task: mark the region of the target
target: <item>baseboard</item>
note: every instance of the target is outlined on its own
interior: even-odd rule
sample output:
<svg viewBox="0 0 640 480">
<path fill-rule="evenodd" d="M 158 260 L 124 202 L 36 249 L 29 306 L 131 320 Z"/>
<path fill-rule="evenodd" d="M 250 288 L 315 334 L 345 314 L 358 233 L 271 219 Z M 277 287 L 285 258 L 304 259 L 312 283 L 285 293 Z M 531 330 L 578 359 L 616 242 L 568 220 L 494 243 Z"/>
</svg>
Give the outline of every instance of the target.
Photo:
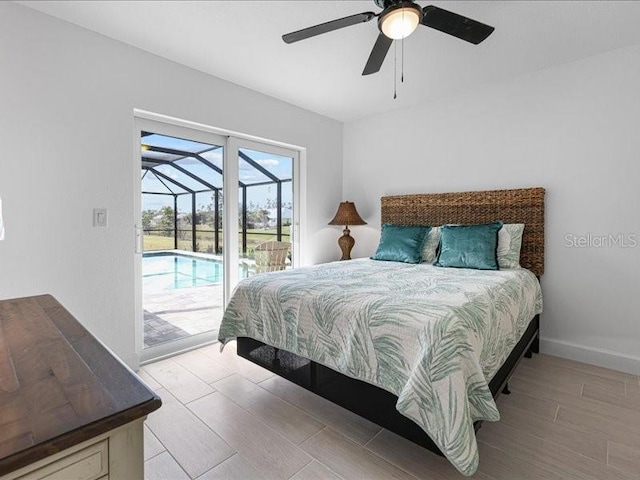
<svg viewBox="0 0 640 480">
<path fill-rule="evenodd" d="M 125 365 L 135 372 L 137 372 L 138 371 L 140 366 L 138 358 L 135 354 L 131 356 L 123 357 L 118 357 Z"/>
<path fill-rule="evenodd" d="M 608 350 L 585 346 L 563 341 L 541 337 L 540 340 L 540 349 L 541 353 L 552 355 L 619 371 L 636 375 L 640 375 L 640 357 L 620 353 Z"/>
</svg>

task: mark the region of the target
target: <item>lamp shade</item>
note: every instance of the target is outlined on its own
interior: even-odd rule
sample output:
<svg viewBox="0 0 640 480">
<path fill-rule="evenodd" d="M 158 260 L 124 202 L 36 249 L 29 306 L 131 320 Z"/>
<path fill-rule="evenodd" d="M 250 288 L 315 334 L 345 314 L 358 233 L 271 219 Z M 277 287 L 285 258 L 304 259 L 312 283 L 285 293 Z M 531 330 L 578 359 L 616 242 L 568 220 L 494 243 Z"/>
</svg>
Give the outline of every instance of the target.
<svg viewBox="0 0 640 480">
<path fill-rule="evenodd" d="M 357 211 L 354 203 L 346 201 L 345 202 L 341 202 L 335 215 L 333 219 L 329 223 L 329 225 L 342 225 L 346 226 L 351 225 L 366 225 L 367 223 L 360 216 Z"/>
</svg>

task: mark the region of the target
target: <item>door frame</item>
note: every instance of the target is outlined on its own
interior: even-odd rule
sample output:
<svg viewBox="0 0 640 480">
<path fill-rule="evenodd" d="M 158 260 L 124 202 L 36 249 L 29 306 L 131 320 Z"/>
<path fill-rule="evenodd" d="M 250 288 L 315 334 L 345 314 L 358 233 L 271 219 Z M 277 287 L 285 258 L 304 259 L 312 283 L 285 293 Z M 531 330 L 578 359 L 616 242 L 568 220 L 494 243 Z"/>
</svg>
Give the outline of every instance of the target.
<svg viewBox="0 0 640 480">
<path fill-rule="evenodd" d="M 224 201 L 222 214 L 223 222 L 223 263 L 224 269 L 223 300 L 225 308 L 239 279 L 238 271 L 239 255 L 238 244 L 239 230 L 237 221 L 227 224 L 226 219 L 238 219 L 238 148 L 247 148 L 293 158 L 293 215 L 291 233 L 293 252 L 292 260 L 295 266 L 305 265 L 307 256 L 305 251 L 306 237 L 306 148 L 299 146 L 270 140 L 134 108 L 133 117 L 132 167 L 134 182 L 133 194 L 134 216 L 134 304 L 135 326 L 134 333 L 136 358 L 142 364 L 178 354 L 217 341 L 217 332 L 207 332 L 153 347 L 144 350 L 142 271 L 143 236 L 141 232 L 141 215 L 142 209 L 140 170 L 141 157 L 140 132 L 146 130 L 165 135 L 189 139 L 223 146 L 223 189 Z"/>
<path fill-rule="evenodd" d="M 135 330 L 136 354 L 141 364 L 176 354 L 217 340 L 217 332 L 213 331 L 204 332 L 144 349 L 143 291 L 142 282 L 142 267 L 143 237 L 141 221 L 142 204 L 141 193 L 140 167 L 141 161 L 140 132 L 144 130 L 163 135 L 191 140 L 213 145 L 219 145 L 226 150 L 227 138 L 219 134 L 147 118 L 136 117 L 134 119 L 134 140 L 136 144 L 134 167 L 136 174 L 134 185 L 135 245 L 134 256 L 135 288 Z M 223 266 L 233 260 L 226 257 L 227 252 L 223 251 Z M 223 177 L 223 186 L 227 182 Z M 225 285 L 227 283 L 226 279 L 222 279 Z M 223 220 L 226 214 L 223 210 Z"/>
</svg>

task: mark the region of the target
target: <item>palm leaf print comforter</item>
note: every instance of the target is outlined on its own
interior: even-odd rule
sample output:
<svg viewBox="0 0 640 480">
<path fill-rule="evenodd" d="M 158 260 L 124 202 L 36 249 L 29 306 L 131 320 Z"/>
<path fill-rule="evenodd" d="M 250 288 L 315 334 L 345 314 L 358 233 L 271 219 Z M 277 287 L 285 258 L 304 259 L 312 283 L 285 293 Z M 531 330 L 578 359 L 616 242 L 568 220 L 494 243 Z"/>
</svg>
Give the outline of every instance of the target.
<svg viewBox="0 0 640 480">
<path fill-rule="evenodd" d="M 397 395 L 397 410 L 421 426 L 455 467 L 465 475 L 474 474 L 478 464 L 478 453 L 473 423 L 477 420 L 498 421 L 499 414 L 488 385 L 526 329 L 534 315 L 542 311 L 542 296 L 538 279 L 526 269 L 491 271 L 434 267 L 428 264 L 409 264 L 360 259 L 257 275 L 242 281 L 237 287 L 224 314 L 218 337 L 223 344 L 237 337 L 249 337 L 313 360 L 349 376 L 371 383 Z"/>
</svg>

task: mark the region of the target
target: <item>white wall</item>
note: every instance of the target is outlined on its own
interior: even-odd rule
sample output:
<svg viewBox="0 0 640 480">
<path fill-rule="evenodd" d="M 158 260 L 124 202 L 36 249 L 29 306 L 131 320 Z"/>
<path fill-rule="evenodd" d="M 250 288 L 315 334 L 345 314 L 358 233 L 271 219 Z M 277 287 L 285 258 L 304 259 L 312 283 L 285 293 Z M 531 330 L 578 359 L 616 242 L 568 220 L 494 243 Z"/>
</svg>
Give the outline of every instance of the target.
<svg viewBox="0 0 640 480">
<path fill-rule="evenodd" d="M 80 321 L 127 362 L 134 366 L 134 223 L 132 160 L 133 110 L 137 108 L 307 148 L 308 172 L 307 204 L 308 261 L 317 262 L 335 258 L 337 248 L 333 243 L 339 234 L 326 226 L 341 198 L 342 150 L 342 124 L 274 99 L 168 61 L 13 3 L 0 2 L 0 195 L 3 199 L 6 239 L 0 243 L 0 295 L 2 299 L 50 292 L 68 308 Z M 109 227 L 92 228 L 92 210 L 95 206 L 109 209 Z"/>
<path fill-rule="evenodd" d="M 583 235 L 635 234 L 640 238 L 640 49 L 636 46 L 600 55 L 507 82 L 477 89 L 466 95 L 433 102 L 346 124 L 344 131 L 344 198 L 355 201 L 360 212 L 373 227 L 354 227 L 355 256 L 366 256 L 375 250 L 379 233 L 379 197 L 387 194 L 439 192 L 541 186 L 547 188 L 546 217 L 546 272 L 543 278 L 545 309 L 542 319 L 543 347 L 547 352 L 640 374 L 640 247 L 570 248 L 565 245 L 566 234 Z"/>
</svg>

